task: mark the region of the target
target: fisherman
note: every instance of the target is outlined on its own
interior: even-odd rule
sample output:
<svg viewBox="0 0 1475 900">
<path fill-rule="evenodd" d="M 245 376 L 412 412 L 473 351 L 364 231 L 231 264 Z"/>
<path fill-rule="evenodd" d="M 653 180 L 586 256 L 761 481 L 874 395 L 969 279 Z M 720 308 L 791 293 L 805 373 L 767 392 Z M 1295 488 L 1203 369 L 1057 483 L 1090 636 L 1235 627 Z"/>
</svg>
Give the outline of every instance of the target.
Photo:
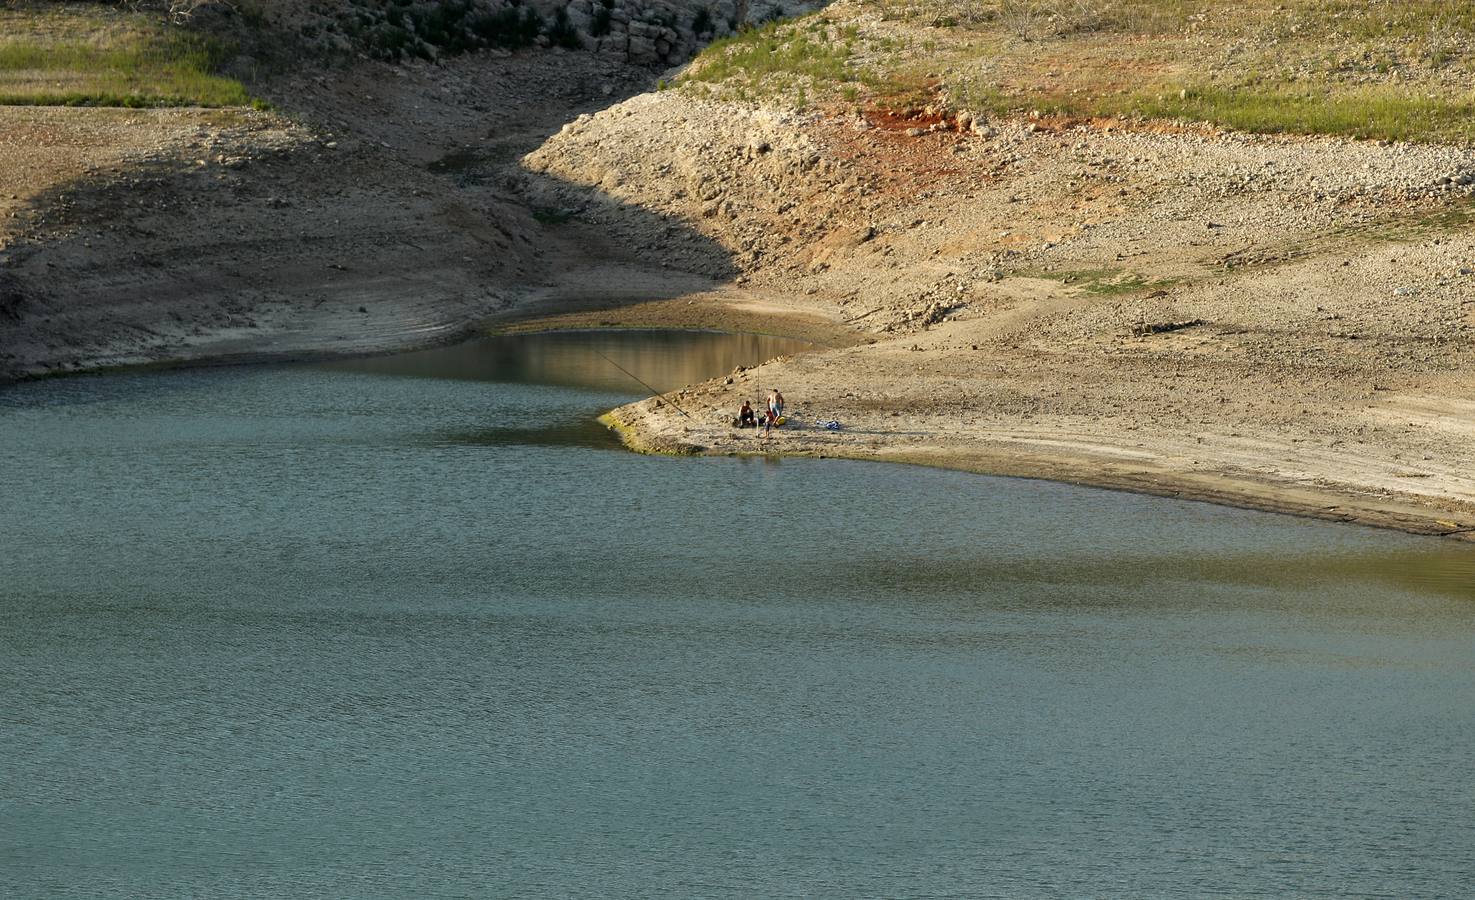
<svg viewBox="0 0 1475 900">
<path fill-rule="evenodd" d="M 738 428 L 756 428 L 757 425 L 755 413 L 751 406 L 749 401 L 745 399 L 742 404 L 737 422 Z"/>
<path fill-rule="evenodd" d="M 770 429 L 779 424 L 778 420 L 782 417 L 784 398 L 780 391 L 775 389 L 770 392 L 767 401 L 767 409 L 765 429 L 766 436 Z"/>
</svg>

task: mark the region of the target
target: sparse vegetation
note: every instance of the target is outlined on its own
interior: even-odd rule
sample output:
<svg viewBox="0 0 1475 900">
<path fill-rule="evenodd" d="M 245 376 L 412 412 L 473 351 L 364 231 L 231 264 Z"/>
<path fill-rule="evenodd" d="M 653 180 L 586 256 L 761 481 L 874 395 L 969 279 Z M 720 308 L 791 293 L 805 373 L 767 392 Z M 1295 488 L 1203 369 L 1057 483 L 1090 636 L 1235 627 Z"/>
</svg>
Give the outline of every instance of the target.
<svg viewBox="0 0 1475 900">
<path fill-rule="evenodd" d="M 443 3 L 401 6 L 393 3 L 371 10 L 360 10 L 346 20 L 345 33 L 353 41 L 365 46 L 370 54 L 386 61 L 398 62 L 409 58 L 434 59 L 439 54 L 455 54 L 493 47 L 512 49 L 530 45 L 541 35 L 547 34 L 551 42 L 564 46 L 576 46 L 577 38 L 565 14 L 550 25 L 531 7 L 508 6 L 493 12 L 486 12 L 467 0 L 449 0 Z"/>
<path fill-rule="evenodd" d="M 712 45 L 685 78 L 720 96 L 798 100 L 867 103 L 898 110 L 929 108 L 994 115 L 1048 115 L 1188 120 L 1253 132 L 1326 134 L 1397 140 L 1475 142 L 1475 101 L 1467 87 L 1475 72 L 1475 5 L 1451 0 L 963 0 L 853 0 L 806 19 L 761 28 Z M 855 9 L 880 14 L 877 21 L 850 17 Z"/>
<path fill-rule="evenodd" d="M 712 32 L 714 27 L 714 20 L 710 8 L 704 6 L 698 9 L 694 15 L 691 26 L 693 33 L 700 35 Z"/>
<path fill-rule="evenodd" d="M 569 49 L 576 49 L 581 45 L 577 32 L 572 25 L 567 12 L 565 8 L 559 8 L 555 14 L 554 21 L 548 31 L 548 35 L 553 45 Z"/>
<path fill-rule="evenodd" d="M 1475 102 L 1468 98 L 1428 97 L 1387 85 L 1360 86 L 1345 89 L 1247 86 L 1239 87 L 1209 85 L 1172 94 L 1136 98 L 1130 111 L 1156 118 L 1178 118 L 1213 122 L 1243 131 L 1267 133 L 1284 132 L 1406 140 L 1475 141 Z"/>
<path fill-rule="evenodd" d="M 594 9 L 590 27 L 590 34 L 595 37 L 602 37 L 610 34 L 612 19 L 612 2 L 601 1 Z"/>
<path fill-rule="evenodd" d="M 1067 271 L 1026 270 L 1019 273 L 1031 277 L 1042 278 L 1078 287 L 1091 294 L 1102 296 L 1115 296 L 1132 295 L 1154 290 L 1161 290 L 1174 286 L 1177 282 L 1171 279 L 1150 280 L 1139 273 L 1118 269 L 1098 269 Z"/>
<path fill-rule="evenodd" d="M 533 210 L 532 216 L 536 222 L 545 225 L 561 225 L 574 219 L 575 214 L 573 210 L 564 208 L 538 207 Z"/>
<path fill-rule="evenodd" d="M 721 86 L 722 95 L 742 99 L 749 97 L 787 96 L 802 107 L 813 92 L 825 96 L 844 85 L 854 84 L 863 78 L 862 71 L 852 66 L 853 40 L 847 40 L 844 29 L 834 28 L 824 19 L 812 19 L 804 22 L 774 21 L 715 42 L 707 48 L 683 77 L 682 82 Z"/>
</svg>

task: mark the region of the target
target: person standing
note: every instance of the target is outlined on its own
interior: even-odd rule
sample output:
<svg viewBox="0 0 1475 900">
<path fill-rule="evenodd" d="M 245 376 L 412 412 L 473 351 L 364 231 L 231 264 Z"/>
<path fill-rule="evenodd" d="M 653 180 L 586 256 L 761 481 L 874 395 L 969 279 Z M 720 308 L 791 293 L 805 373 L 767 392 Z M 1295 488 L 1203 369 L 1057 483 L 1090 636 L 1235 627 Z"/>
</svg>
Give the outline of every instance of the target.
<svg viewBox="0 0 1475 900">
<path fill-rule="evenodd" d="M 765 429 L 765 434 L 778 424 L 777 420 L 782 416 L 784 401 L 783 395 L 777 389 L 773 389 L 770 393 L 767 400 L 767 411 Z"/>
</svg>

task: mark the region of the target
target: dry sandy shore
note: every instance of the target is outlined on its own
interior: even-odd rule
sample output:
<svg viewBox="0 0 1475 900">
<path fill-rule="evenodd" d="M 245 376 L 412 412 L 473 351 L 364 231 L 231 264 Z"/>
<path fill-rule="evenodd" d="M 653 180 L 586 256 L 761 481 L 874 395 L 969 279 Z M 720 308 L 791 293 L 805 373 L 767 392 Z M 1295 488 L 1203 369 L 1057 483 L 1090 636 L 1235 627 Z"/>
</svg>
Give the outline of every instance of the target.
<svg viewBox="0 0 1475 900">
<path fill-rule="evenodd" d="M 1456 536 L 1475 534 L 1475 352 L 1475 238 L 1469 237 L 1470 200 L 1458 177 L 1475 167 L 1466 150 L 1131 128 L 1115 122 L 1002 122 L 961 134 L 953 123 L 836 111 L 805 114 L 695 100 L 679 92 L 639 93 L 647 75 L 574 54 L 463 61 L 440 69 L 376 67 L 290 86 L 293 115 L 0 109 L 0 380 L 112 366 L 374 352 L 452 339 L 484 327 L 675 326 L 759 331 L 805 337 L 826 348 L 690 387 L 677 401 L 697 422 L 652 399 L 612 413 L 631 445 L 654 451 L 848 456 L 1056 479 Z M 759 399 L 759 385 L 783 387 L 794 423 L 764 442 L 727 424 L 743 398 Z"/>
</svg>

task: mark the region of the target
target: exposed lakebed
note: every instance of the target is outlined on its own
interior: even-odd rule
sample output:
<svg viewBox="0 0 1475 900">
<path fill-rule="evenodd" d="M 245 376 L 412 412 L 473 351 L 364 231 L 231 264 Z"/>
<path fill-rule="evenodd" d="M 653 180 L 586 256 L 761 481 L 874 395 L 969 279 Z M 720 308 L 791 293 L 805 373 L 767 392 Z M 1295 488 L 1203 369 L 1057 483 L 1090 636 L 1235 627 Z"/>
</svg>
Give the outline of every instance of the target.
<svg viewBox="0 0 1475 900">
<path fill-rule="evenodd" d="M 1458 895 L 1475 877 L 1475 778 L 1467 769 L 1475 716 L 1475 548 L 1293 518 L 1044 483 L 844 461 L 641 457 L 618 450 L 591 417 L 642 393 L 611 359 L 663 390 L 796 348 L 753 336 L 631 333 L 498 338 L 425 354 L 337 364 L 133 374 L 21 384 L 0 391 L 0 622 L 0 893 L 13 896 L 956 895 Z"/>
</svg>

